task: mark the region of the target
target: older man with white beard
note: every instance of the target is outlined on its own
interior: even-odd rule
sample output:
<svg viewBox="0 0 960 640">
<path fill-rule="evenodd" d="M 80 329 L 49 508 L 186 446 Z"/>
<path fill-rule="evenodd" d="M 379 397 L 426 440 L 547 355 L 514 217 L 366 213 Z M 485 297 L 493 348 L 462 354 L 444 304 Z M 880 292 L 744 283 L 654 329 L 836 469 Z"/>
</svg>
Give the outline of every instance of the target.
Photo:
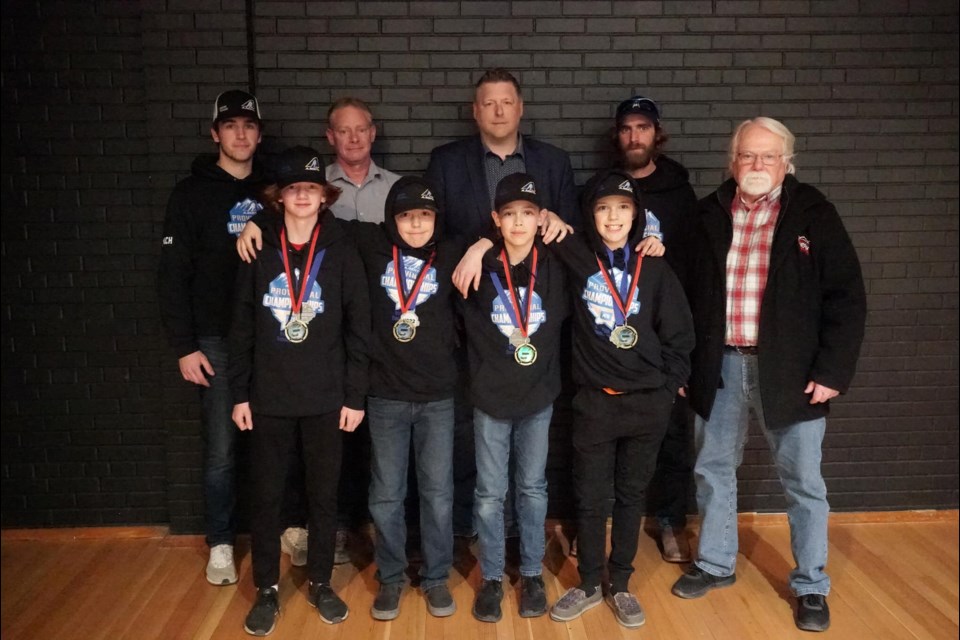
<svg viewBox="0 0 960 640">
<path fill-rule="evenodd" d="M 688 292 L 697 335 L 687 396 L 696 414 L 695 428 L 697 501 L 701 518 L 698 559 L 671 589 L 675 596 L 697 599 L 712 589 L 733 585 L 737 550 L 736 470 L 741 462 L 750 413 L 754 414 L 767 439 L 786 498 L 795 566 L 788 583 L 797 600 L 796 625 L 806 631 L 823 631 L 829 627 L 830 616 L 826 601 L 831 581 L 826 574 L 828 502 L 819 463 L 830 400 L 850 387 L 863 337 L 866 311 L 864 287 L 857 255 L 836 210 L 818 190 L 793 178 L 794 136 L 777 120 L 762 117 L 742 122 L 732 137 L 730 148 L 730 180 L 701 201 Z"/>
</svg>

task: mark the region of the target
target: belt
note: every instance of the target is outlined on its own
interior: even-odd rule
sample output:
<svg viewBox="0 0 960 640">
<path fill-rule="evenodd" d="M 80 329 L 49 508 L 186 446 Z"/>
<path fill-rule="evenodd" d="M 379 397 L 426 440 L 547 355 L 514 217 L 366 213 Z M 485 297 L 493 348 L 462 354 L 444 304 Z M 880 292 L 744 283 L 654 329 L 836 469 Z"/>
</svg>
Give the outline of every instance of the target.
<svg viewBox="0 0 960 640">
<path fill-rule="evenodd" d="M 758 346 L 745 346 L 729 345 L 725 345 L 725 350 L 735 352 L 741 355 L 748 356 L 758 356 Z"/>
</svg>

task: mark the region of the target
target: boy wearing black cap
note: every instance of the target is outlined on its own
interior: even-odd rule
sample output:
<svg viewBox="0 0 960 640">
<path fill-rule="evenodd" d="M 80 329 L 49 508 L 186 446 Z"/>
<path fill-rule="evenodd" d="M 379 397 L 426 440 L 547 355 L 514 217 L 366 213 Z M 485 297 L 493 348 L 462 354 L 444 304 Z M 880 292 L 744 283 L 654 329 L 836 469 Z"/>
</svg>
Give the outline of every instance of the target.
<svg viewBox="0 0 960 640">
<path fill-rule="evenodd" d="M 279 609 L 280 504 L 293 457 L 301 447 L 305 469 L 310 532 L 307 559 L 310 599 L 323 621 L 334 625 L 348 617 L 347 607 L 330 586 L 335 542 L 337 492 L 343 431 L 353 431 L 362 420 L 367 381 L 370 310 L 359 254 L 328 208 L 340 191 L 327 185 L 318 152 L 306 147 L 294 147 L 280 154 L 276 171 L 277 183 L 264 191 L 264 202 L 276 215 L 263 217 L 265 250 L 256 262 L 242 266 L 238 274 L 230 342 L 230 387 L 234 399 L 233 420 L 241 430 L 251 430 L 251 469 L 253 481 L 251 544 L 257 599 L 244 622 L 247 633 L 265 636 L 273 630 Z"/>
<path fill-rule="evenodd" d="M 502 583 L 504 564 L 504 527 L 503 510 L 510 468 L 514 475 L 515 501 L 520 537 L 521 574 L 520 615 L 527 618 L 545 614 L 547 606 L 541 567 L 544 550 L 544 523 L 547 506 L 545 469 L 553 404 L 560 391 L 559 339 L 562 322 L 568 312 L 563 267 L 536 239 L 542 216 L 537 187 L 532 176 L 520 172 L 503 178 L 496 187 L 493 220 L 501 237 L 483 257 L 483 273 L 478 290 L 462 306 L 468 344 L 471 398 L 474 408 L 477 479 L 475 495 L 475 516 L 479 537 L 482 583 L 473 607 L 473 614 L 480 621 L 495 622 L 501 618 Z M 509 465 L 511 454 L 517 464 Z"/>
<path fill-rule="evenodd" d="M 233 584 L 238 580 L 233 554 L 235 534 L 235 446 L 238 433 L 229 419 L 232 405 L 226 372 L 228 353 L 226 339 L 230 317 L 233 287 L 238 261 L 232 246 L 247 220 L 262 208 L 257 192 L 263 185 L 262 173 L 253 156 L 261 139 L 262 121 L 257 99 L 247 92 L 236 90 L 222 92 L 214 102 L 210 135 L 219 148 L 216 155 L 201 155 L 194 160 L 191 175 L 177 183 L 168 201 L 158 272 L 158 295 L 161 319 L 169 342 L 178 357 L 180 373 L 185 380 L 199 386 L 201 396 L 204 455 L 205 534 L 210 553 L 206 571 L 206 580 L 215 585 Z"/>
</svg>

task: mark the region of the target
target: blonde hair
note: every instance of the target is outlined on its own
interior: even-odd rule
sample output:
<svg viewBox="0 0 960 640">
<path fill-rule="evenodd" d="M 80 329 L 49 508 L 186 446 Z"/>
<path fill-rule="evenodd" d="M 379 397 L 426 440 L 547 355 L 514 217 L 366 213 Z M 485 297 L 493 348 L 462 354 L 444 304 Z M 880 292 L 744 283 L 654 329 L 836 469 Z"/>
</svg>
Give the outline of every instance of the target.
<svg viewBox="0 0 960 640">
<path fill-rule="evenodd" d="M 787 164 L 785 173 L 794 174 L 796 170 L 793 160 L 794 154 L 795 137 L 784 124 L 772 118 L 761 116 L 743 121 L 737 128 L 731 138 L 729 148 L 729 163 L 728 168 L 731 174 L 736 166 L 740 140 L 747 127 L 755 125 L 763 128 L 782 138 L 783 142 L 783 159 Z"/>
</svg>

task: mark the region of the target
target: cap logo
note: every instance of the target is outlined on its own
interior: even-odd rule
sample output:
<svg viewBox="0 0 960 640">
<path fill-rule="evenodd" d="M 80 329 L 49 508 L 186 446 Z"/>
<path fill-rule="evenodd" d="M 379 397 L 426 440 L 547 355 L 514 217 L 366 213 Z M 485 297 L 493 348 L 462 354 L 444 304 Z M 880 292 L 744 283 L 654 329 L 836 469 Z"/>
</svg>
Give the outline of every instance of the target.
<svg viewBox="0 0 960 640">
<path fill-rule="evenodd" d="M 421 193 L 420 198 L 424 200 L 434 201 L 435 199 L 432 193 L 428 188 Z"/>
<path fill-rule="evenodd" d="M 625 180 L 619 184 L 618 187 L 619 190 L 630 192 L 632 195 L 633 191 L 633 187 L 628 180 Z"/>
<path fill-rule="evenodd" d="M 224 112 L 224 111 L 228 110 L 229 107 L 226 105 L 222 105 L 218 107 L 218 112 Z"/>
<path fill-rule="evenodd" d="M 256 109 L 253 98 L 243 103 L 240 108 L 244 110 L 256 111 Z"/>
<path fill-rule="evenodd" d="M 314 157 L 305 165 L 304 170 L 309 171 L 320 171 L 320 165 L 319 161 L 317 157 Z"/>
<path fill-rule="evenodd" d="M 524 193 L 536 195 L 536 189 L 533 181 L 529 181 L 521 187 L 520 192 Z"/>
</svg>

